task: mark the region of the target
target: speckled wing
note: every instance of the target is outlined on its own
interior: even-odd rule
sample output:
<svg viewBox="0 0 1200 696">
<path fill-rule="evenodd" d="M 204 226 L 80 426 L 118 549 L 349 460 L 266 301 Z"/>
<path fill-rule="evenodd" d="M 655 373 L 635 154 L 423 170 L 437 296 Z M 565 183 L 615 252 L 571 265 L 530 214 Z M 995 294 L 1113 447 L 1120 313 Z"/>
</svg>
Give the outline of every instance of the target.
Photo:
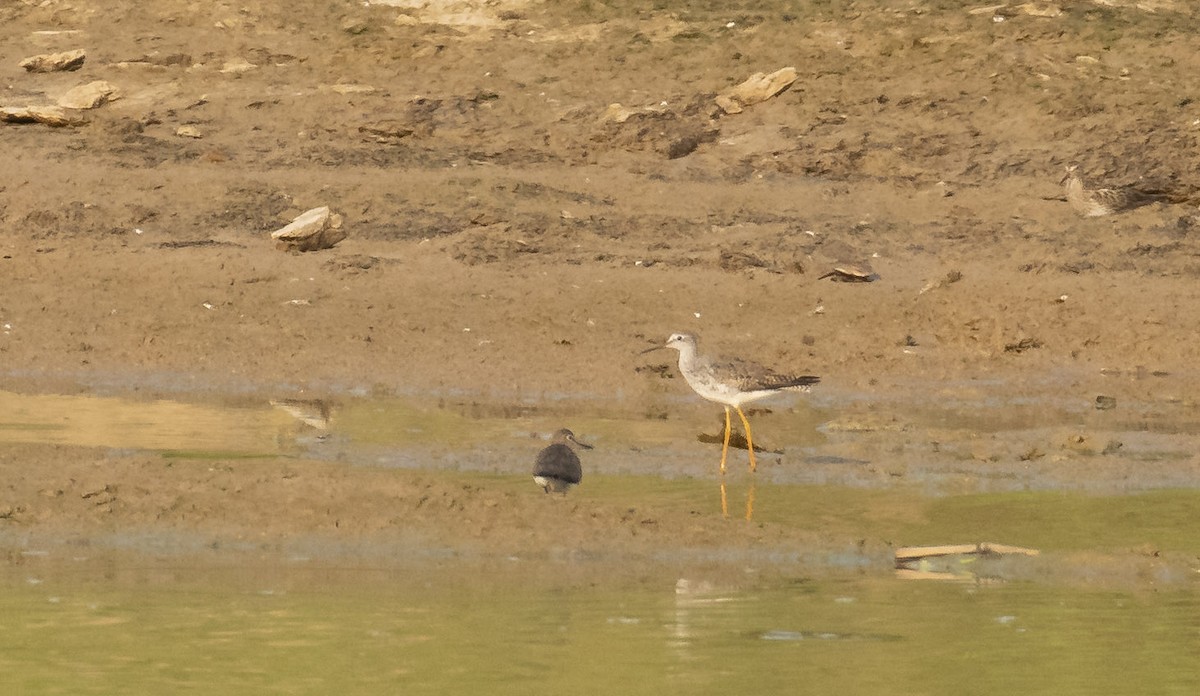
<svg viewBox="0 0 1200 696">
<path fill-rule="evenodd" d="M 1134 209 L 1157 202 L 1172 203 L 1187 203 L 1193 194 L 1185 190 L 1176 182 L 1169 183 L 1165 186 L 1157 186 L 1143 182 L 1117 187 L 1088 189 L 1078 174 L 1078 168 L 1074 165 L 1067 167 L 1067 173 L 1063 180 L 1067 200 L 1073 209 L 1080 214 L 1087 217 L 1103 216 Z"/>
<path fill-rule="evenodd" d="M 540 451 L 536 459 L 533 474 L 537 476 L 561 480 L 573 484 L 578 484 L 582 479 L 582 469 L 579 457 L 568 445 L 557 443 L 549 446 Z"/>
<path fill-rule="evenodd" d="M 1098 189 L 1088 192 L 1094 202 L 1109 214 L 1134 209 L 1157 202 L 1166 201 L 1170 198 L 1168 194 L 1160 191 L 1145 190 L 1132 186 L 1117 188 L 1106 188 Z"/>
<path fill-rule="evenodd" d="M 712 367 L 715 374 L 744 392 L 791 389 L 801 391 L 808 391 L 810 387 L 820 381 L 820 377 L 809 375 L 795 375 L 779 373 L 757 364 L 741 361 L 726 360 L 713 362 Z"/>
</svg>

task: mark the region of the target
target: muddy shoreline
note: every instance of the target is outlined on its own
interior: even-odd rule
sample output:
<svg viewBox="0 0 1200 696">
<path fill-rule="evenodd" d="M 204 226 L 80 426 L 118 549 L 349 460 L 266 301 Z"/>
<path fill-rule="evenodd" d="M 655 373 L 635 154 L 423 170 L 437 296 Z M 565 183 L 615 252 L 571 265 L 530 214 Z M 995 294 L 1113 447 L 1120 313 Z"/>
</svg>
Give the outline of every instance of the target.
<svg viewBox="0 0 1200 696">
<path fill-rule="evenodd" d="M 1164 180 L 1200 191 L 1193 38 L 1200 27 L 1182 4 L 1066 3 L 1051 14 L 865 4 L 729 10 L 513 2 L 405 7 L 249 1 L 236 10 L 170 1 L 143 8 L 104 8 L 91 2 L 18 4 L 0 10 L 3 104 L 50 103 L 78 84 L 106 79 L 121 93 L 70 127 L 0 123 L 5 179 L 0 185 L 0 390 L 11 393 L 214 403 L 266 419 L 271 399 L 331 399 L 358 413 L 349 442 L 404 429 L 404 422 L 364 416 L 375 401 L 400 400 L 426 433 L 447 422 L 486 434 L 463 451 L 483 464 L 423 471 L 331 462 L 302 450 L 242 461 L 210 441 L 203 460 L 174 460 L 160 448 L 122 450 L 31 435 L 22 405 L 2 418 L 0 523 L 12 555 L 30 538 L 76 542 L 141 529 L 231 542 L 264 533 L 267 545 L 308 536 L 387 545 L 415 529 L 413 547 L 623 549 L 643 559 L 660 548 L 836 553 L 865 539 L 865 558 L 883 557 L 903 527 L 905 497 L 866 533 L 851 518 L 783 515 L 793 485 L 954 495 L 1049 491 L 1116 496 L 1194 487 L 1200 473 L 1195 336 L 1200 332 L 1196 204 L 1154 204 L 1115 217 L 1081 218 L 1065 203 L 1059 181 L 1071 162 L 1099 185 Z M 760 477 L 761 516 L 753 525 L 722 519 L 713 506 L 719 408 L 694 398 L 665 354 L 638 355 L 676 330 L 699 333 L 704 348 L 823 378 L 812 398 L 769 405 L 761 419 L 768 463 Z M 552 504 L 522 477 L 542 435 L 566 425 L 605 444 L 591 464 L 598 491 Z M 349 238 L 322 252 L 279 252 L 268 233 L 319 204 L 343 215 Z M 795 66 L 791 87 L 734 115 L 714 98 L 751 75 Z M 28 74 L 17 65 L 26 56 L 78 47 L 89 55 L 78 71 Z M 840 283 L 822 275 L 846 262 L 871 267 L 874 283 Z M 709 485 L 686 493 L 621 482 L 623 476 Z M 453 436 L 437 429 L 441 457 L 453 460 Z M 421 496 L 461 503 L 432 512 Z"/>
</svg>

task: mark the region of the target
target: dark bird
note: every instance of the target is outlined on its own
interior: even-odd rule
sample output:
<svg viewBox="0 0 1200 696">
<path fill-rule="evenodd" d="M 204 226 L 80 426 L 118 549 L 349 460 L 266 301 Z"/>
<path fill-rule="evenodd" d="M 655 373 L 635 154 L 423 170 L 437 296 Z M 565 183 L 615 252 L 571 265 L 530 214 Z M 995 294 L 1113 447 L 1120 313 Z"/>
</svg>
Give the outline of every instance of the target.
<svg viewBox="0 0 1200 696">
<path fill-rule="evenodd" d="M 550 444 L 538 453 L 533 471 L 535 483 L 543 488 L 546 493 L 565 493 L 572 487 L 579 484 L 582 479 L 582 467 L 575 448 L 592 449 L 592 446 L 578 441 L 572 431 L 564 428 L 555 433 Z"/>
</svg>

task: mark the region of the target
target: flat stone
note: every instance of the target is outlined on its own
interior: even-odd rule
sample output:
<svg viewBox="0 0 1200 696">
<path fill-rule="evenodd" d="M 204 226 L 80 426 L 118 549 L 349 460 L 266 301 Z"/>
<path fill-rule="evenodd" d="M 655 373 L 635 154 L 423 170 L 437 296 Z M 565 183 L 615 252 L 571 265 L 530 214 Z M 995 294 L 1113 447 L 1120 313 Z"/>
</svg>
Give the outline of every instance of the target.
<svg viewBox="0 0 1200 696">
<path fill-rule="evenodd" d="M 272 233 L 271 237 L 277 241 L 277 248 L 281 250 L 306 252 L 330 248 L 347 236 L 346 232 L 342 228 L 342 220 L 340 215 L 333 214 L 328 206 L 322 206 L 303 213 L 286 226 Z"/>
<path fill-rule="evenodd" d="M 92 109 L 119 97 L 117 88 L 109 82 L 101 80 L 77 86 L 62 95 L 58 100 L 58 105 L 66 108 L 77 109 Z"/>
<path fill-rule="evenodd" d="M 40 123 L 55 127 L 79 125 L 85 122 L 83 118 L 76 113 L 55 105 L 36 105 L 32 106 L 12 107 L 0 107 L 0 121 L 12 123 Z"/>
<path fill-rule="evenodd" d="M 251 71 L 257 69 L 257 65 L 243 59 L 239 58 L 225 62 L 219 72 L 226 74 L 239 74 Z"/>
<path fill-rule="evenodd" d="M 738 114 L 746 107 L 774 97 L 792 84 L 797 78 L 797 70 L 793 67 L 786 67 L 769 74 L 755 73 L 741 83 L 718 95 L 715 100 L 718 106 L 727 114 Z"/>
<path fill-rule="evenodd" d="M 20 62 L 19 66 L 30 72 L 36 72 L 40 73 L 62 71 L 71 71 L 79 69 L 83 64 L 86 58 L 86 53 L 82 48 L 70 51 L 48 54 L 40 54 L 26 58 Z"/>
</svg>

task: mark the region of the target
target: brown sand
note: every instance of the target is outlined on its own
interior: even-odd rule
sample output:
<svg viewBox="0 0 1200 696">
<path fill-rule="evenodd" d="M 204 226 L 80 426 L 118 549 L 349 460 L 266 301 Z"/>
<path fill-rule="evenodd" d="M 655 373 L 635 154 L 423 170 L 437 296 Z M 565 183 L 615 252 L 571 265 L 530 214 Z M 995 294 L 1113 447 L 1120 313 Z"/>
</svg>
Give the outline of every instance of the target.
<svg viewBox="0 0 1200 696">
<path fill-rule="evenodd" d="M 1081 219 L 1063 202 L 1059 181 L 1068 162 L 1103 183 L 1158 180 L 1184 190 L 1200 189 L 1194 42 L 1200 23 L 1184 3 L 1048 4 L 1059 16 L 1031 15 L 1031 4 L 978 14 L 950 4 L 822 3 L 800 12 L 760 3 L 749 9 L 654 9 L 595 3 L 431 3 L 423 10 L 326 2 L 9 3 L 0 9 L 1 105 L 45 104 L 75 85 L 106 79 L 121 92 L 74 127 L 0 123 L 0 389 L 67 392 L 113 385 L 176 398 L 229 393 L 329 395 L 357 386 L 383 394 L 461 394 L 492 403 L 573 394 L 618 417 L 662 416 L 663 394 L 687 394 L 667 355 L 635 357 L 674 330 L 696 331 L 709 347 L 824 377 L 817 396 L 843 431 L 870 430 L 869 444 L 842 444 L 843 456 L 950 438 L 966 453 L 964 466 L 1023 466 L 1031 445 L 978 445 L 963 428 L 950 435 L 863 426 L 966 403 L 1000 419 L 1007 403 L 1089 404 L 1099 394 L 1113 395 L 1134 421 L 1192 423 L 1200 312 L 1195 205 L 1154 205 L 1111 218 Z M 95 527 L 165 529 L 212 538 L 366 535 L 389 540 L 400 525 L 456 545 L 480 542 L 505 552 L 553 520 L 567 530 L 563 547 L 650 535 L 646 547 L 805 543 L 779 526 L 731 526 L 687 511 L 632 515 L 600 500 L 547 508 L 544 500 L 423 474 L 327 464 L 185 469 L 148 454 L 114 462 L 97 450 L 29 445 L 4 448 L 0 514 L 10 530 L 85 536 Z M 301 254 L 277 251 L 268 233 L 320 204 L 344 216 L 348 238 L 330 250 Z M 752 75 L 790 66 L 799 74 L 791 88 L 734 116 L 720 112 L 713 96 Z M 89 54 L 79 71 L 33 75 L 16 66 L 24 57 L 74 48 Z M 1089 477 L 1096 459 L 1065 456 L 1041 463 L 1062 481 Z M 877 281 L 840 284 L 821 275 L 843 262 L 870 264 Z M 638 111 L 621 122 L 604 116 L 613 102 Z M 431 513 L 420 497 L 458 500 Z"/>
</svg>

